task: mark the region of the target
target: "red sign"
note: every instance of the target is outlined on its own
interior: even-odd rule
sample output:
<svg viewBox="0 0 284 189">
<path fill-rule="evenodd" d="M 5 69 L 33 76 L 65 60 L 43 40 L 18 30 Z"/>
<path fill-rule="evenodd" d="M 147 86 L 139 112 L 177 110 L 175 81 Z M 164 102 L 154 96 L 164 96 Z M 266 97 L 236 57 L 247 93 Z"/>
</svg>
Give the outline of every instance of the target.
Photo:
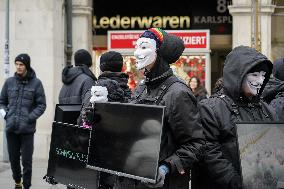
<svg viewBox="0 0 284 189">
<path fill-rule="evenodd" d="M 114 50 L 127 51 L 131 51 L 135 48 L 135 44 L 140 35 L 144 32 L 142 31 L 109 31 L 108 34 L 108 49 Z M 172 31 L 167 31 L 168 33 L 179 36 L 184 42 L 186 50 L 187 49 L 188 50 L 192 49 L 209 50 L 209 30 L 194 30 L 178 31 L 174 31 L 170 30 Z"/>
</svg>

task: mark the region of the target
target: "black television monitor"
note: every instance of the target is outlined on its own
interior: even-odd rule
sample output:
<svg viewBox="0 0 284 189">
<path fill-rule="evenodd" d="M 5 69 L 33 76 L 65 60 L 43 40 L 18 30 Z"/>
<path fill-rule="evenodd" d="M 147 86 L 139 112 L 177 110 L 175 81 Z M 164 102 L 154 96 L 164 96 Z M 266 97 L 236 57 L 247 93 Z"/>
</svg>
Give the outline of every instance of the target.
<svg viewBox="0 0 284 189">
<path fill-rule="evenodd" d="M 81 108 L 81 104 L 56 104 L 55 113 L 54 121 L 64 123 L 72 124 L 77 125 L 77 120 L 80 114 Z"/>
<path fill-rule="evenodd" d="M 284 188 L 284 123 L 268 122 L 270 123 L 241 123 L 237 124 L 238 143 L 239 149 L 243 182 L 243 189 L 269 189 Z"/>
<path fill-rule="evenodd" d="M 164 111 L 165 107 L 164 106 L 132 104 L 128 103 L 95 103 L 95 122 L 93 126 L 87 165 L 88 168 L 130 178 L 152 183 L 155 183 L 157 174 L 161 139 L 163 124 Z"/>
<path fill-rule="evenodd" d="M 87 169 L 86 167 L 90 136 L 91 138 L 91 130 L 85 128 L 79 127 L 76 125 L 57 122 L 53 122 L 50 147 L 48 163 L 47 174 L 48 177 L 54 177 L 55 181 L 62 184 L 69 186 L 73 188 L 97 188 L 97 172 L 91 169 Z"/>
</svg>

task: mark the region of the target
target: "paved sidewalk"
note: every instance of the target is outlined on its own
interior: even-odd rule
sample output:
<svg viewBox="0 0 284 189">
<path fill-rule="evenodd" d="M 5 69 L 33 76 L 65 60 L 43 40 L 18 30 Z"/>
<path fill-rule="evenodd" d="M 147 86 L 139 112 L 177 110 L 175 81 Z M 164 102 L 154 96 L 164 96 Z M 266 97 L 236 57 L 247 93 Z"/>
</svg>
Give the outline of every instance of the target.
<svg viewBox="0 0 284 189">
<path fill-rule="evenodd" d="M 66 186 L 60 184 L 56 185 L 53 186 L 49 184 L 42 179 L 45 174 L 46 174 L 47 168 L 47 160 L 34 159 L 33 161 L 33 165 L 32 184 L 31 189 L 66 189 Z M 0 188 L 3 189 L 14 189 L 14 182 L 12 178 L 12 173 L 10 168 L 10 164 L 8 163 L 3 162 L 1 158 L 0 160 Z"/>
</svg>

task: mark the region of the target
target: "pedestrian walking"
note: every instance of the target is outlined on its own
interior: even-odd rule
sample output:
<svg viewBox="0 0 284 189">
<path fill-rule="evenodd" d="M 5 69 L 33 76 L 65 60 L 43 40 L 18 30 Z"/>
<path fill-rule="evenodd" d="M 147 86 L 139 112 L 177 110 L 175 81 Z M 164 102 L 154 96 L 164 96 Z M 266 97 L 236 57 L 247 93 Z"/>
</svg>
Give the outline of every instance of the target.
<svg viewBox="0 0 284 189">
<path fill-rule="evenodd" d="M 36 76 L 35 72 L 30 65 L 30 56 L 27 54 L 19 54 L 15 59 L 15 63 L 16 71 L 13 77 L 8 78 L 5 82 L 1 91 L 0 102 L 0 108 L 3 116 L 6 122 L 6 128 L 5 130 L 7 138 L 8 152 L 12 171 L 12 175 L 15 182 L 15 189 L 29 189 L 31 185 L 32 171 L 32 159 L 34 148 L 34 134 L 36 131 L 36 121 L 44 112 L 46 108 L 46 101 L 44 89 L 42 83 Z M 20 158 L 22 162 L 23 172 L 20 163 Z"/>
</svg>

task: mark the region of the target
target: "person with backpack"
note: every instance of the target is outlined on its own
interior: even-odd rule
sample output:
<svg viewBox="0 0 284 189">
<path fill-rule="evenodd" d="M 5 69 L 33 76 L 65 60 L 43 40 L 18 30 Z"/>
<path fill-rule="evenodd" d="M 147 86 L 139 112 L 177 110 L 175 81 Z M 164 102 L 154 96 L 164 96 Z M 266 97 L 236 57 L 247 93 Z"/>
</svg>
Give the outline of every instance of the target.
<svg viewBox="0 0 284 189">
<path fill-rule="evenodd" d="M 192 92 L 186 84 L 175 76 L 169 65 L 170 63 L 174 63 L 181 55 L 184 49 L 184 45 L 182 40 L 176 36 L 168 34 L 163 30 L 159 28 L 150 28 L 143 33 L 137 41 L 134 55 L 136 59 L 136 68 L 140 70 L 144 69 L 145 80 L 135 90 L 131 103 L 140 104 L 158 105 L 165 106 L 164 126 L 162 135 L 157 182 L 154 184 L 138 182 L 136 180 L 124 178 L 117 179 L 114 189 L 146 189 L 150 188 L 175 189 L 189 189 L 190 171 L 193 163 L 198 161 L 200 154 L 200 149 L 204 143 L 204 138 L 201 127 L 197 105 L 197 101 Z"/>
<path fill-rule="evenodd" d="M 240 123 L 244 122 L 248 123 L 276 121 L 277 120 L 269 106 L 260 98 L 264 88 L 271 74 L 273 65 L 264 55 L 252 48 L 245 46 L 238 46 L 229 53 L 226 58 L 223 70 L 223 85 L 221 93 L 217 93 L 208 99 L 203 100 L 200 104 L 201 121 L 206 139 L 202 160 L 194 167 L 192 174 L 192 189 L 242 189 L 242 177 L 239 153 L 236 123 Z"/>
<path fill-rule="evenodd" d="M 168 34 L 160 28 L 150 28 L 143 33 L 137 41 L 134 55 L 136 58 L 136 68 L 139 70 L 144 70 L 145 79 L 135 90 L 130 103 L 165 106 L 165 112 L 163 124 L 163 131 L 160 148 L 159 165 L 156 182 L 155 184 L 139 182 L 138 180 L 123 177 L 119 177 L 115 182 L 113 189 L 147 189 L 151 188 L 170 189 L 189 189 L 190 171 L 194 162 L 197 162 L 201 155 L 201 148 L 205 143 L 200 120 L 199 112 L 197 106 L 197 101 L 192 92 L 186 84 L 175 76 L 169 65 L 171 63 L 175 63 L 184 51 L 184 45 L 182 40 L 176 36 Z M 94 92 L 93 97 L 99 101 L 105 98 L 107 94 L 104 90 Z M 91 116 L 84 116 L 87 118 Z"/>
</svg>

